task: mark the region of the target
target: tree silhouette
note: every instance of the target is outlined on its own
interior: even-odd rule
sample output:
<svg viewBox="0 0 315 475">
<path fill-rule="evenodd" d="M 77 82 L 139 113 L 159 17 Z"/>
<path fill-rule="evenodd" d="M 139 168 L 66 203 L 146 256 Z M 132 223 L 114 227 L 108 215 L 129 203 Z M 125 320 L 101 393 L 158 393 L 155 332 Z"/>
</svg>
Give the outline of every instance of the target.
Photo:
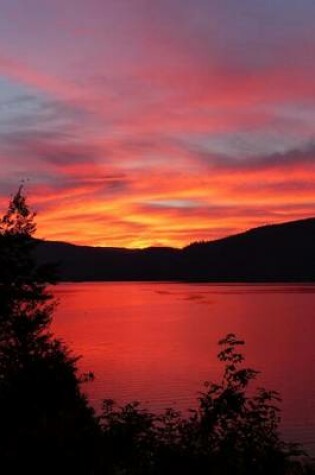
<svg viewBox="0 0 315 475">
<path fill-rule="evenodd" d="M 33 473 L 54 473 L 57 466 L 83 467 L 88 467 L 91 444 L 97 429 L 96 422 L 80 387 L 80 379 L 77 373 L 77 358 L 73 357 L 65 345 L 53 336 L 50 330 L 52 314 L 56 304 L 47 286 L 55 281 L 55 277 L 50 266 L 37 266 L 32 253 L 37 242 L 32 238 L 35 231 L 34 214 L 30 211 L 21 186 L 10 202 L 7 212 L 0 222 L 0 395 L 0 447 L 3 464 L 9 468 L 7 473 L 19 473 L 20 468 L 30 467 Z M 47 460 L 51 458 L 55 454 L 47 466 Z"/>
</svg>

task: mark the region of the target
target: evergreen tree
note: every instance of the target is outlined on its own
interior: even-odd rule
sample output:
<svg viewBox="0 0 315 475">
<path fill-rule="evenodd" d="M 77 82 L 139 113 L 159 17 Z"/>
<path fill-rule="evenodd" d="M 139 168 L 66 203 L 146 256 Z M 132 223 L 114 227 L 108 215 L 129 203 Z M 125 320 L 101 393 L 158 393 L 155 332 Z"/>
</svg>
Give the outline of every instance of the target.
<svg viewBox="0 0 315 475">
<path fill-rule="evenodd" d="M 47 286 L 55 282 L 55 277 L 48 266 L 37 266 L 33 255 L 36 241 L 33 237 L 36 227 L 34 221 L 35 214 L 30 211 L 21 186 L 10 202 L 7 212 L 0 221 L 0 446 L 2 461 L 8 468 L 7 474 L 20 473 L 21 466 L 25 472 L 27 466 L 34 473 L 54 473 L 58 465 L 59 473 L 67 473 L 68 467 L 76 468 L 77 473 L 93 473 L 88 470 L 93 442 L 98 428 L 92 411 L 89 407 L 80 387 L 80 379 L 77 373 L 77 358 L 73 357 L 65 345 L 51 334 L 50 326 L 53 312 L 56 304 Z M 49 464 L 44 466 L 49 458 Z"/>
</svg>

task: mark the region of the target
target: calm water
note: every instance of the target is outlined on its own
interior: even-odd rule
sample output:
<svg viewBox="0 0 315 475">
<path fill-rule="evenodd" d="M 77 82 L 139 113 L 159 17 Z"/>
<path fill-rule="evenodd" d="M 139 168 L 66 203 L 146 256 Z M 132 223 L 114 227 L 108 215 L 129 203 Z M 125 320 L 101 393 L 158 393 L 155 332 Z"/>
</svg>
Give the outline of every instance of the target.
<svg viewBox="0 0 315 475">
<path fill-rule="evenodd" d="M 59 285 L 54 292 L 61 301 L 54 322 L 54 329 L 82 358 L 80 365 L 83 371 L 92 370 L 96 376 L 96 381 L 85 388 L 93 404 L 98 407 L 102 398 L 111 397 L 122 403 L 133 400 L 141 400 L 148 406 L 157 410 L 172 405 L 182 409 L 193 406 L 197 391 L 202 389 L 202 381 L 215 380 L 221 375 L 221 367 L 216 358 L 218 350 L 217 341 L 228 333 L 233 332 L 246 340 L 245 353 L 248 365 L 263 372 L 256 384 L 280 391 L 283 399 L 282 405 L 283 417 L 282 429 L 287 439 L 302 441 L 314 454 L 315 450 L 315 380 L 314 375 L 315 353 L 315 285 L 235 285 L 148 283 L 87 283 Z"/>
</svg>

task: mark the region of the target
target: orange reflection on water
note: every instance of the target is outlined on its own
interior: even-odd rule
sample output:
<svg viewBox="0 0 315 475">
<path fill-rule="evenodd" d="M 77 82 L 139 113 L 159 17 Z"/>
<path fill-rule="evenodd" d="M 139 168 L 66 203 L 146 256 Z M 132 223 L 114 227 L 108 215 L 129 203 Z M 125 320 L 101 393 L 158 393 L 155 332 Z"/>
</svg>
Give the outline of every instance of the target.
<svg viewBox="0 0 315 475">
<path fill-rule="evenodd" d="M 315 302 L 315 286 L 291 285 L 231 285 L 148 283 L 82 283 L 59 285 L 55 291 L 60 301 L 53 328 L 71 347 L 75 353 L 83 356 L 80 363 L 82 371 L 92 370 L 96 376 L 95 382 L 85 387 L 93 404 L 97 407 L 103 398 L 108 397 L 124 402 L 137 399 L 156 409 L 164 408 L 172 404 L 184 409 L 194 404 L 197 391 L 202 390 L 202 381 L 218 379 L 221 373 L 221 366 L 216 357 L 218 350 L 217 341 L 228 333 L 233 332 L 246 340 L 244 349 L 248 365 L 262 371 L 257 384 L 280 391 L 283 398 L 283 430 L 288 438 L 301 441 L 311 448 L 315 431 L 315 385 L 314 376 L 315 348 L 313 342 L 315 323 L 313 310 Z"/>
</svg>

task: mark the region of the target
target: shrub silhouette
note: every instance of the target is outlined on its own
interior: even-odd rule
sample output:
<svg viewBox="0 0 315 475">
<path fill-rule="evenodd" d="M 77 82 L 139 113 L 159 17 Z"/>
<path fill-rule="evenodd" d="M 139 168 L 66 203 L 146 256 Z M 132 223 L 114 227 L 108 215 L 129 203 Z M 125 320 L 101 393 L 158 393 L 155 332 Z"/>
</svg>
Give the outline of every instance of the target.
<svg viewBox="0 0 315 475">
<path fill-rule="evenodd" d="M 280 420 L 278 403 L 280 399 L 278 393 L 259 388 L 253 393 L 249 386 L 259 372 L 243 366 L 244 357 L 237 349 L 245 343 L 233 334 L 229 334 L 219 342 L 221 349 L 218 358 L 225 365 L 221 384 L 205 383 L 205 391 L 199 394 L 197 408 L 189 411 L 190 415 L 185 417 L 181 413 L 170 408 L 159 416 L 141 407 L 137 402 L 119 408 L 112 400 L 105 400 L 101 420 L 106 446 L 111 445 L 112 466 L 117 468 L 115 473 L 146 474 L 170 474 L 174 473 L 228 475 L 266 475 L 305 474 L 314 472 L 301 458 L 304 454 L 299 445 L 282 442 L 278 429 Z"/>
</svg>

